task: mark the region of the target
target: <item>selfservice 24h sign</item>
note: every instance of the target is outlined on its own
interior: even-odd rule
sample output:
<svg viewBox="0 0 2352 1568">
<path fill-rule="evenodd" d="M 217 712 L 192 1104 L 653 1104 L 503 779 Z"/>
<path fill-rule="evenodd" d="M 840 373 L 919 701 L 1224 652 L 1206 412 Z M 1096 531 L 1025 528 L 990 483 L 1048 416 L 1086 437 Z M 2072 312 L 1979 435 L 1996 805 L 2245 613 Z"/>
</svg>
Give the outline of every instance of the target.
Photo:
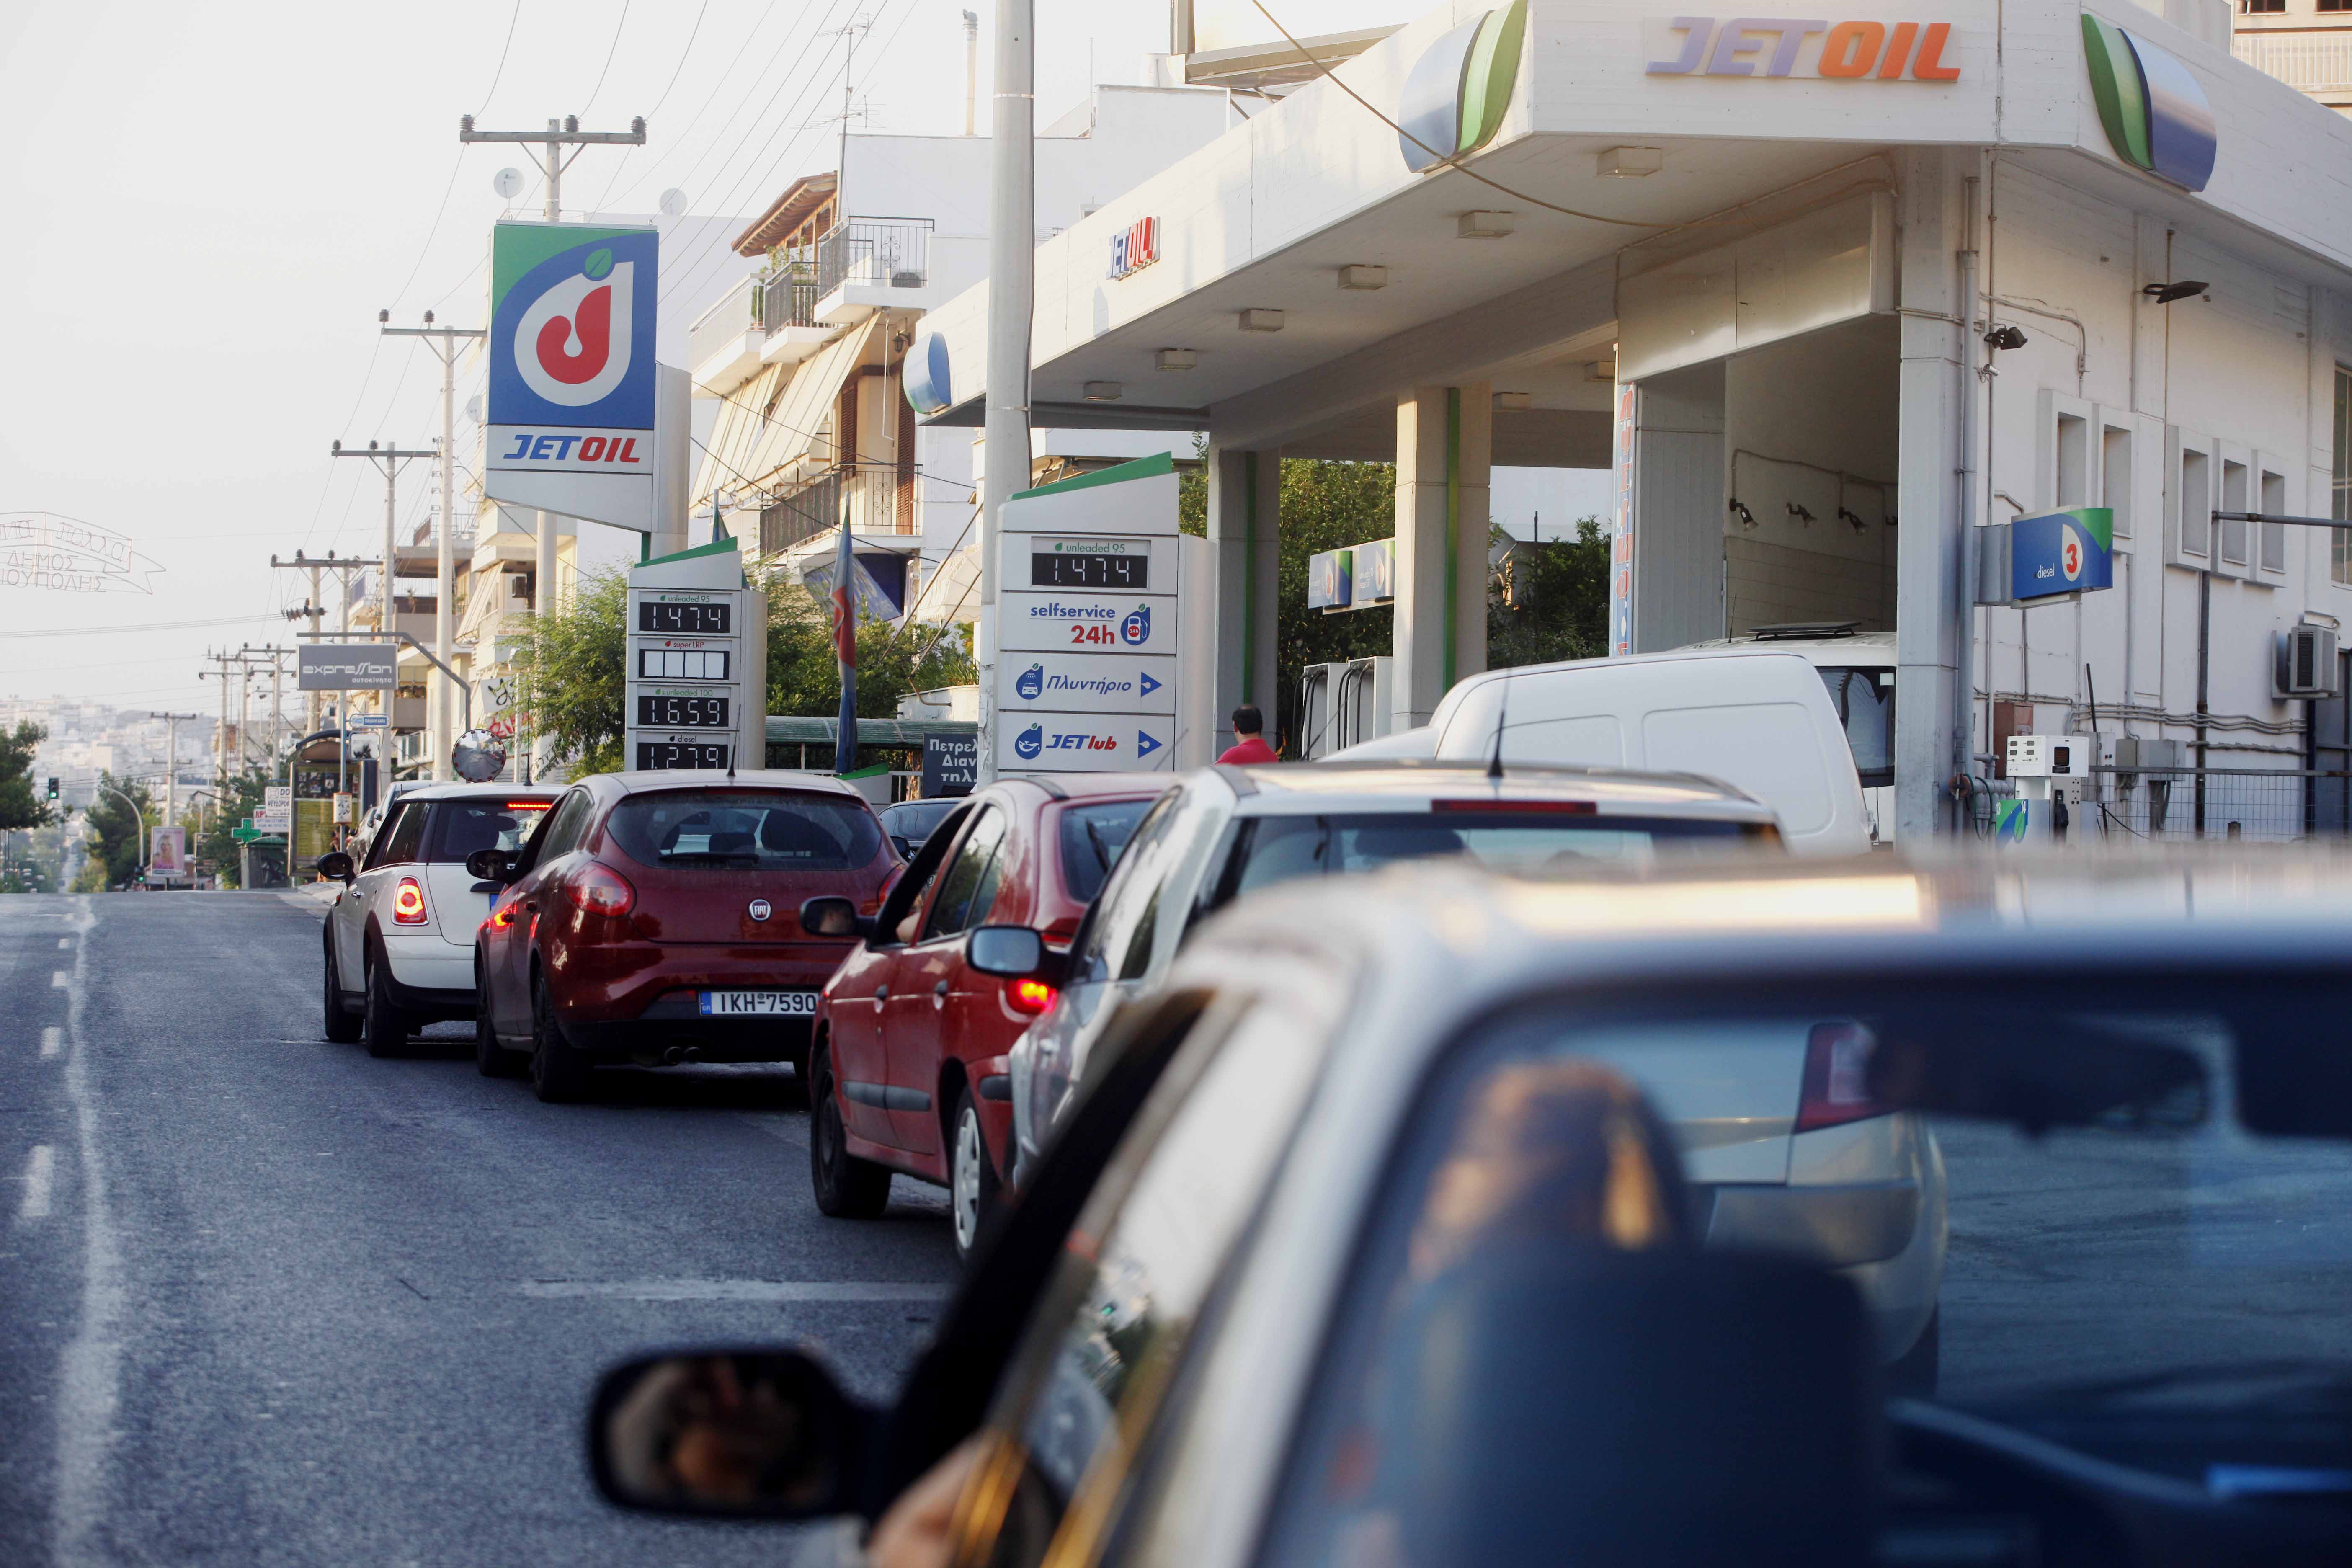
<svg viewBox="0 0 2352 1568">
<path fill-rule="evenodd" d="M 485 484 L 491 499 L 648 532 L 654 521 L 657 234 L 651 229 L 501 222 L 494 232 Z"/>
</svg>

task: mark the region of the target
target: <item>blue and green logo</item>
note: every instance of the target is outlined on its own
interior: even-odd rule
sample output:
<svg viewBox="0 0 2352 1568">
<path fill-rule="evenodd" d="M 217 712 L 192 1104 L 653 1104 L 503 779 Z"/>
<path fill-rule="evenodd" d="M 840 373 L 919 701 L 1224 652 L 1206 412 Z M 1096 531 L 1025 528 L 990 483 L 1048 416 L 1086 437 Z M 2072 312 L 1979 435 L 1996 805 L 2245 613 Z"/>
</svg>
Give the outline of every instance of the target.
<svg viewBox="0 0 2352 1568">
<path fill-rule="evenodd" d="M 2095 100 L 2110 145 L 2125 162 L 2192 192 L 2204 189 L 2212 173 L 2218 151 L 2217 124 L 2210 104 L 2196 77 L 2172 54 L 2085 11 L 2081 20 Z"/>
<path fill-rule="evenodd" d="M 1407 75 L 1399 115 L 1401 153 L 1408 167 L 1418 173 L 1467 155 L 1493 139 L 1507 110 L 1517 76 L 1526 31 L 1527 0 L 1515 0 L 1510 5 L 1491 11 L 1443 35 L 1419 58 Z"/>
</svg>

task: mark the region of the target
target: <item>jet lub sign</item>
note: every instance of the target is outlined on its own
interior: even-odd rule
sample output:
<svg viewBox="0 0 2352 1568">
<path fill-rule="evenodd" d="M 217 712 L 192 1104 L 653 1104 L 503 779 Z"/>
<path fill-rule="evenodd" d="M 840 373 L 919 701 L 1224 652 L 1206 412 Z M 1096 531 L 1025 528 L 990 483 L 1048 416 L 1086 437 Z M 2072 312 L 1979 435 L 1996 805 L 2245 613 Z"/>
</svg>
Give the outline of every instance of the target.
<svg viewBox="0 0 2352 1568">
<path fill-rule="evenodd" d="M 500 222 L 493 237 L 485 487 L 491 499 L 647 532 L 655 527 L 656 474 L 657 234 L 652 229 Z"/>
</svg>

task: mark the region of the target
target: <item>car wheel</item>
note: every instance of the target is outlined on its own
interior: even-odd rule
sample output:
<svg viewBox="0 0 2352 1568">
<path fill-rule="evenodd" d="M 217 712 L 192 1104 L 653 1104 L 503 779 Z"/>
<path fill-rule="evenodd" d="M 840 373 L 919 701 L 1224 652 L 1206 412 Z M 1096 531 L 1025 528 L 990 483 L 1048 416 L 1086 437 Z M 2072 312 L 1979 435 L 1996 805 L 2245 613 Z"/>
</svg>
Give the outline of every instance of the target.
<svg viewBox="0 0 2352 1568">
<path fill-rule="evenodd" d="M 820 1212 L 831 1217 L 876 1218 L 883 1213 L 888 1198 L 891 1173 L 886 1168 L 849 1154 L 831 1068 L 829 1047 L 821 1042 L 812 1049 L 810 1151 L 814 1195 Z"/>
<path fill-rule="evenodd" d="M 490 1001 L 486 976 L 477 965 L 476 1031 L 475 1056 L 478 1073 L 486 1078 L 510 1078 L 516 1076 L 518 1068 L 513 1057 L 497 1039 L 491 1018 Z"/>
<path fill-rule="evenodd" d="M 324 947 L 323 966 L 323 1034 L 326 1040 L 340 1044 L 356 1043 L 361 1039 L 363 1028 L 362 1020 L 352 1013 L 343 1000 L 339 980 L 337 962 L 331 940 Z"/>
<path fill-rule="evenodd" d="M 387 965 L 372 958 L 365 965 L 363 978 L 364 997 L 362 1032 L 369 1056 L 378 1058 L 394 1057 L 403 1052 L 414 1021 L 393 1003 L 388 985 Z"/>
<path fill-rule="evenodd" d="M 953 1139 L 950 1153 L 950 1189 L 953 1239 L 959 1261 L 968 1263 L 993 1214 L 998 1198 L 999 1180 L 987 1151 L 974 1099 L 968 1085 L 961 1093 L 953 1122 Z"/>
<path fill-rule="evenodd" d="M 528 1073 L 537 1099 L 545 1103 L 565 1103 L 583 1099 L 587 1089 L 588 1068 L 573 1047 L 563 1038 L 544 977 L 534 977 L 532 992 L 532 1043 Z"/>
<path fill-rule="evenodd" d="M 1927 1399 L 1935 1394 L 1938 1378 L 1940 1308 L 1936 1309 L 1909 1351 L 1886 1367 L 1885 1376 L 1886 1389 L 1895 1395 Z"/>
</svg>

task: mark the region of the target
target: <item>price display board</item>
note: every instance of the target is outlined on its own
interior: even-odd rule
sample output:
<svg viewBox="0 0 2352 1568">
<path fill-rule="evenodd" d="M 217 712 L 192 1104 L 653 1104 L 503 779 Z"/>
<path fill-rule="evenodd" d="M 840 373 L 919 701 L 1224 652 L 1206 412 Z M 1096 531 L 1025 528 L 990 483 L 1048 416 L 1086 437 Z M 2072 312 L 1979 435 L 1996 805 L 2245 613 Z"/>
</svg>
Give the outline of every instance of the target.
<svg viewBox="0 0 2352 1568">
<path fill-rule="evenodd" d="M 631 570 L 625 625 L 627 631 L 625 755 L 631 768 L 641 771 L 709 770 L 764 766 L 765 592 L 748 584 L 738 552 L 730 544 L 642 563 Z"/>
<path fill-rule="evenodd" d="M 1030 586 L 1045 588 L 1091 588 L 1140 592 L 1149 588 L 1150 559 L 1148 553 L 1128 554 L 1038 552 L 1032 554 Z"/>
</svg>

